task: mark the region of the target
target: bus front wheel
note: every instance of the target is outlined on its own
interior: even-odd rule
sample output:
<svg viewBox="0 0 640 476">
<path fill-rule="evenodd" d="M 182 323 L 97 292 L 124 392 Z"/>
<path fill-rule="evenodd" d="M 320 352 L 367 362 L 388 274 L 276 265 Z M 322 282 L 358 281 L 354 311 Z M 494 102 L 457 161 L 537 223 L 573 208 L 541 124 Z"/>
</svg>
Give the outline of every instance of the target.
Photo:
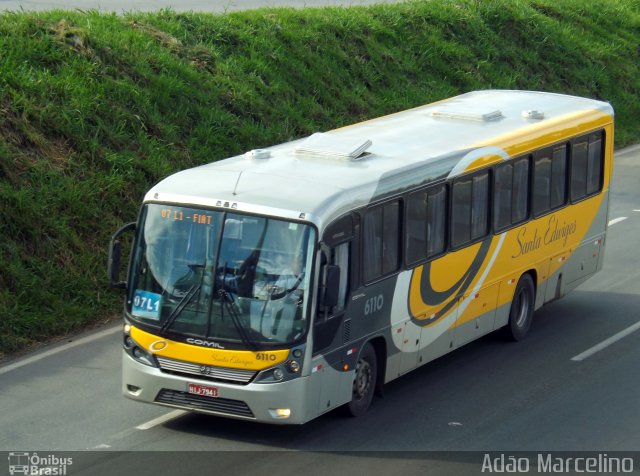
<svg viewBox="0 0 640 476">
<path fill-rule="evenodd" d="M 371 344 L 367 343 L 363 349 L 357 361 L 355 376 L 353 384 L 352 400 L 347 404 L 346 408 L 349 415 L 356 417 L 366 413 L 373 399 L 376 385 L 377 373 L 377 360 L 375 350 Z"/>
<path fill-rule="evenodd" d="M 511 305 L 509 316 L 509 321 L 506 329 L 508 337 L 515 341 L 519 341 L 525 338 L 531 328 L 533 317 L 535 297 L 535 288 L 533 280 L 530 274 L 524 274 L 520 279 L 517 285 Z"/>
</svg>

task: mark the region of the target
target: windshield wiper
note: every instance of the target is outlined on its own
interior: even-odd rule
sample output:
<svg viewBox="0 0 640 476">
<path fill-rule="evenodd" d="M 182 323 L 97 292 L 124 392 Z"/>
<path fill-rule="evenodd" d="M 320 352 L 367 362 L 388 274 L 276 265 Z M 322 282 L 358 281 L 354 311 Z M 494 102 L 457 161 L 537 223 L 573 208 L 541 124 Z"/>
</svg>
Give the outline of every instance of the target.
<svg viewBox="0 0 640 476">
<path fill-rule="evenodd" d="M 162 326 L 159 332 L 162 336 L 166 337 L 165 333 L 173 324 L 177 318 L 188 304 L 201 288 L 201 283 L 198 283 L 191 286 L 187 292 L 181 299 L 166 320 Z"/>
<path fill-rule="evenodd" d="M 231 317 L 231 320 L 241 339 L 245 344 L 253 350 L 257 349 L 256 343 L 251 340 L 240 320 L 240 316 L 234 306 L 230 294 L 224 289 L 219 289 L 219 294 L 221 302 L 221 310 L 226 307 L 228 313 Z"/>
<path fill-rule="evenodd" d="M 281 292 L 275 293 L 277 292 L 268 292 L 268 300 L 278 300 L 288 296 L 294 292 L 299 287 L 302 282 L 304 278 L 304 271 L 297 276 L 296 280 L 290 288 L 284 288 Z"/>
</svg>

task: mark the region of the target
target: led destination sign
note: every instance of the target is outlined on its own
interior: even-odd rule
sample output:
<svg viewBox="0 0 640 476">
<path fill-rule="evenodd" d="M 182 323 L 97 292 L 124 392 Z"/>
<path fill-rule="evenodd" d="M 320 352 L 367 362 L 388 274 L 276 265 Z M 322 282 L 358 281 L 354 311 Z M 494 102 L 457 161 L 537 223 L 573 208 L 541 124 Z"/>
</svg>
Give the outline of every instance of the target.
<svg viewBox="0 0 640 476">
<path fill-rule="evenodd" d="M 175 210 L 168 208 L 161 208 L 161 216 L 163 219 L 175 221 L 186 221 L 198 224 L 211 225 L 212 219 L 212 215 L 204 213 L 197 213 L 194 211 L 189 212 L 189 210 L 185 213 L 184 209 L 179 209 Z"/>
</svg>

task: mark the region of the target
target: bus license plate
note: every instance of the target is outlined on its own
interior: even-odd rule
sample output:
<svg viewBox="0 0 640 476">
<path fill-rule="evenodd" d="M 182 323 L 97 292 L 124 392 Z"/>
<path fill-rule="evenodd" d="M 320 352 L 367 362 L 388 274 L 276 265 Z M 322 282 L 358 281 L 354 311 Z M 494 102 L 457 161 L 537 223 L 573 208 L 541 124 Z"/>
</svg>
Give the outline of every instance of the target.
<svg viewBox="0 0 640 476">
<path fill-rule="evenodd" d="M 202 396 L 213 397 L 218 397 L 218 388 L 196 384 L 188 383 L 188 393 Z"/>
</svg>

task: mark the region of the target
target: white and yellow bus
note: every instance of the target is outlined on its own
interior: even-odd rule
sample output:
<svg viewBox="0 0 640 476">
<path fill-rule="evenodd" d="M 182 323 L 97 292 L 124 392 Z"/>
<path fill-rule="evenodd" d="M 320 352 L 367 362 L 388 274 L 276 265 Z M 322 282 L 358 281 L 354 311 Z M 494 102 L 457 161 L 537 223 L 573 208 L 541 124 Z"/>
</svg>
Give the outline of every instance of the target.
<svg viewBox="0 0 640 476">
<path fill-rule="evenodd" d="M 435 103 L 176 173 L 157 184 L 146 194 L 138 221 L 122 228 L 112 238 L 109 275 L 113 286 L 126 288 L 122 392 L 130 399 L 239 419 L 300 424 L 342 405 L 353 415 L 362 415 L 385 383 L 500 327 L 512 338 L 520 341 L 530 329 L 534 310 L 566 294 L 601 268 L 605 243 L 613 149 L 613 110 L 607 102 L 540 92 L 490 90 L 473 92 Z M 136 231 L 126 282 L 119 282 L 120 236 L 131 229 Z"/>
</svg>

